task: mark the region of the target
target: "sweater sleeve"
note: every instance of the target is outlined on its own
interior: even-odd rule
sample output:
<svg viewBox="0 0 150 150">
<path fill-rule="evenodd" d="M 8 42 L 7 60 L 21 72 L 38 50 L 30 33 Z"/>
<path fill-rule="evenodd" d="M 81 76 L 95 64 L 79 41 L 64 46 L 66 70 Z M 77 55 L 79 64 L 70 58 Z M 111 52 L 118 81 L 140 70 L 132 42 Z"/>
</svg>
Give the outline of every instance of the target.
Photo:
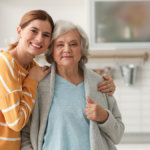
<svg viewBox="0 0 150 150">
<path fill-rule="evenodd" d="M 105 110 L 109 113 L 109 117 L 108 118 L 104 123 L 100 124 L 98 123 L 99 128 L 104 132 L 105 132 L 105 135 L 106 133 L 108 137 L 112 140 L 114 144 L 118 144 L 120 141 L 124 133 L 124 128 L 125 130 L 124 124 L 123 124 L 121 115 L 118 107 L 116 101 L 113 96 L 106 96 L 108 101 L 109 108 Z"/>
<path fill-rule="evenodd" d="M 31 79 L 27 77 L 22 81 L 21 80 L 18 68 L 17 67 L 14 63 L 12 59 L 9 59 L 3 55 L 0 55 L 0 109 L 4 117 L 4 118 L 6 125 L 10 128 L 15 131 L 20 131 L 24 126 L 27 122 L 28 120 L 34 105 L 36 96 L 36 90 L 38 83 L 34 80 Z"/>
</svg>

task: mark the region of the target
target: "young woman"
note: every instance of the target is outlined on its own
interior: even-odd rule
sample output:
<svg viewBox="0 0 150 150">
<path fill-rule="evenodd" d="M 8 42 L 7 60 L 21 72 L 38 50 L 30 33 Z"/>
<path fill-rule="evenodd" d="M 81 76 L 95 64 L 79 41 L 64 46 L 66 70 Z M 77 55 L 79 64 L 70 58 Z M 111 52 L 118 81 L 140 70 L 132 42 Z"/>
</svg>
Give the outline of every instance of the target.
<svg viewBox="0 0 150 150">
<path fill-rule="evenodd" d="M 35 56 L 45 52 L 48 48 L 50 44 L 52 32 L 54 27 L 54 24 L 52 19 L 46 11 L 40 10 L 34 10 L 26 13 L 22 18 L 20 24 L 17 29 L 17 32 L 19 40 L 14 44 L 10 45 L 9 51 L 1 51 L 0 54 L 0 149 L 7 150 L 19 150 L 21 141 L 20 136 L 20 131 L 28 121 L 30 115 L 34 105 L 36 97 L 36 89 L 39 81 L 43 79 L 50 71 L 46 66 L 40 68 L 34 61 L 33 59 Z"/>
</svg>

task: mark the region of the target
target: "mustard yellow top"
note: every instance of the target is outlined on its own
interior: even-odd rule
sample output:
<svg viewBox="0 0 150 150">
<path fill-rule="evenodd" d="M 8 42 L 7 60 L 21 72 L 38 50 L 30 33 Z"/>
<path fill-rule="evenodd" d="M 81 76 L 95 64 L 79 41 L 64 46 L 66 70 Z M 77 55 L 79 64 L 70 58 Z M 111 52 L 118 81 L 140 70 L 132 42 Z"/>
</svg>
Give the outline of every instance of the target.
<svg viewBox="0 0 150 150">
<path fill-rule="evenodd" d="M 29 71 L 32 67 L 37 65 L 33 60 L 29 66 L 28 66 L 27 70 L 22 67 L 7 51 L 0 51 L 0 149 L 3 150 L 20 150 L 20 144 L 21 140 L 20 135 L 20 131 L 25 125 L 28 121 L 30 115 L 34 105 L 36 96 L 36 89 L 38 84 L 37 81 L 31 79 L 26 76 L 29 74 Z"/>
</svg>

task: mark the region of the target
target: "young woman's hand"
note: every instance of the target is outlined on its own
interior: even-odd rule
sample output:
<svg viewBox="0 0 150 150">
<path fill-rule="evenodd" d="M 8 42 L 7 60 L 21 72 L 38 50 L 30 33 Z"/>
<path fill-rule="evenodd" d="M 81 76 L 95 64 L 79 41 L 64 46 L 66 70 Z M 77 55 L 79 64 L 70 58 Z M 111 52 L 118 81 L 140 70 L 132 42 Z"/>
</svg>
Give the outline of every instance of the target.
<svg viewBox="0 0 150 150">
<path fill-rule="evenodd" d="M 98 90 L 104 93 L 108 93 L 109 96 L 113 95 L 113 94 L 115 91 L 116 87 L 113 80 L 109 74 L 105 74 L 101 76 L 104 78 L 104 81 L 98 84 Z"/>
<path fill-rule="evenodd" d="M 88 97 L 87 96 L 87 100 L 88 104 L 86 104 L 85 111 L 85 113 L 87 117 L 89 120 L 93 120 L 101 123 L 104 123 L 107 119 L 109 115 L 108 112 L 99 105 L 93 101 Z"/>
<path fill-rule="evenodd" d="M 35 66 L 34 67 L 33 66 L 29 72 L 29 73 L 28 77 L 32 79 L 37 81 L 38 83 L 40 81 L 51 71 L 49 67 L 47 66 L 40 67 L 36 66 Z"/>
</svg>

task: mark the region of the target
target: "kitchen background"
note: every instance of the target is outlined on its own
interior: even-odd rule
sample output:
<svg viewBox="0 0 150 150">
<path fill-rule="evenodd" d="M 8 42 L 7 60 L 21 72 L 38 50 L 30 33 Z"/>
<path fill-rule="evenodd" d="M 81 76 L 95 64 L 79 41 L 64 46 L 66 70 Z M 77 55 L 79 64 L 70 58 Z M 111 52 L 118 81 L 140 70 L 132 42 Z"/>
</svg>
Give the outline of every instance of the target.
<svg viewBox="0 0 150 150">
<path fill-rule="evenodd" d="M 117 50 L 97 50 L 95 51 L 91 46 L 89 60 L 87 66 L 100 72 L 106 72 L 111 74 L 117 87 L 114 95 L 116 98 L 121 111 L 126 128 L 125 134 L 120 144 L 117 146 L 119 150 L 130 150 L 134 149 L 139 150 L 150 150 L 150 90 L 150 63 L 149 59 L 150 51 L 150 46 L 146 49 L 130 50 L 122 50 L 121 47 Z M 62 19 L 69 20 L 81 25 L 84 29 L 88 35 L 91 40 L 91 18 L 92 16 L 90 10 L 91 4 L 91 0 L 62 0 L 25 0 L 19 1 L 21 0 L 0 0 L 0 16 L 1 20 L 0 27 L 0 49 L 6 49 L 8 44 L 13 42 L 17 40 L 16 32 L 16 28 L 20 20 L 22 15 L 27 11 L 33 9 L 43 9 L 50 13 L 54 20 Z M 46 63 L 43 58 L 43 56 L 40 56 L 35 59 L 42 65 Z"/>
</svg>

